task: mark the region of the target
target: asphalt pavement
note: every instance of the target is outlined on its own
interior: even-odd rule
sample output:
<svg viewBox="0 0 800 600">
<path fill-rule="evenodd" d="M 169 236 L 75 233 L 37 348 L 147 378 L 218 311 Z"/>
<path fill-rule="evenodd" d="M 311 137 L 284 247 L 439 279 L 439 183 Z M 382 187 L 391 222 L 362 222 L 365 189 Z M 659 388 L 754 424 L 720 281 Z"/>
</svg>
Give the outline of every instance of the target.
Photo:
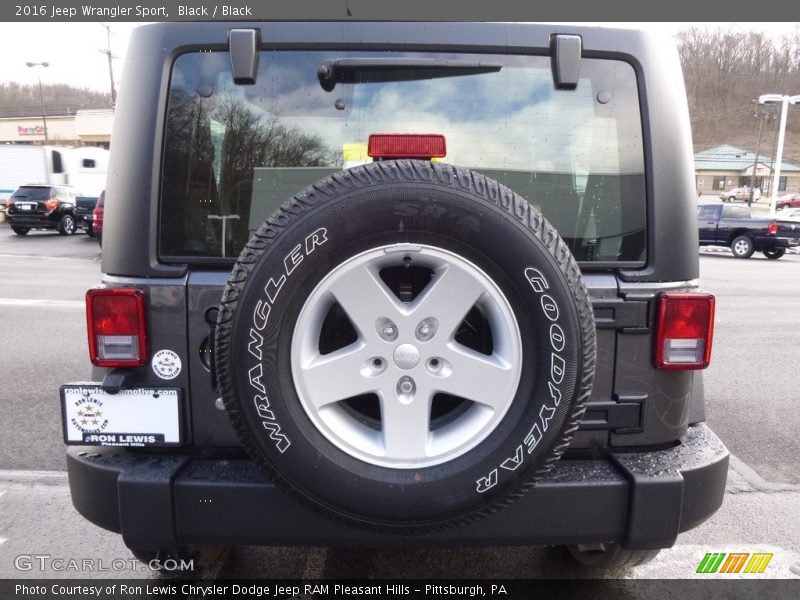
<svg viewBox="0 0 800 600">
<path fill-rule="evenodd" d="M 66 480 L 57 391 L 61 383 L 87 377 L 89 369 L 82 299 L 86 289 L 100 282 L 100 251 L 95 241 L 81 235 L 65 238 L 51 233 L 33 233 L 22 239 L 0 227 L 0 411 L 0 577 L 158 577 L 131 561 L 120 537 L 89 524 L 71 507 Z M 611 575 L 628 578 L 696 578 L 695 569 L 706 552 L 769 552 L 775 555 L 763 577 L 800 577 L 800 411 L 796 410 L 800 395 L 794 360 L 800 316 L 794 305 L 800 296 L 800 256 L 792 254 L 774 262 L 757 255 L 748 260 L 735 260 L 727 249 L 701 250 L 702 286 L 717 295 L 717 319 L 712 365 L 705 373 L 708 423 L 733 452 L 724 506 L 710 521 L 679 537 L 677 544 L 647 565 Z M 543 548 L 519 548 L 360 550 L 241 547 L 222 554 L 205 575 L 208 579 L 231 577 L 473 577 L 597 577 L 595 572 L 573 568 L 560 550 Z M 27 557 L 41 554 L 69 559 L 103 559 L 104 570 L 73 572 L 25 567 Z M 595 598 L 616 597 L 613 589 L 599 586 Z"/>
</svg>

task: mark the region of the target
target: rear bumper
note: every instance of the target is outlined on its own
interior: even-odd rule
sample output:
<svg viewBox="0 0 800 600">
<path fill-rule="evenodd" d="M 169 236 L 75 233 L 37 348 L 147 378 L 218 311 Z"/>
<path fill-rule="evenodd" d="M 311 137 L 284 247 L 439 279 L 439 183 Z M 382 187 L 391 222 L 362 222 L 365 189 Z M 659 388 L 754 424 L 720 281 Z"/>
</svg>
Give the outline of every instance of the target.
<svg viewBox="0 0 800 600">
<path fill-rule="evenodd" d="M 92 213 L 84 213 L 77 212 L 75 215 L 76 227 L 88 230 L 92 227 L 93 218 Z"/>
<path fill-rule="evenodd" d="M 766 238 L 763 245 L 766 247 L 777 247 L 792 248 L 800 246 L 800 238 L 777 237 L 773 238 Z"/>
<path fill-rule="evenodd" d="M 12 215 L 6 215 L 6 220 L 9 226 L 36 228 L 55 229 L 59 224 L 61 215 L 55 216 L 53 214 L 47 215 L 20 215 L 17 211 Z"/>
<path fill-rule="evenodd" d="M 709 428 L 702 424 L 691 427 L 678 447 L 653 452 L 619 453 L 600 460 L 562 460 L 535 488 L 503 510 L 487 518 L 445 532 L 415 536 L 395 536 L 367 532 L 335 522 L 299 504 L 264 478 L 250 459 L 213 460 L 174 455 L 136 455 L 113 448 L 75 447 L 68 448 L 68 472 L 73 504 L 84 517 L 103 528 L 122 534 L 128 546 L 146 549 L 174 548 L 184 544 L 215 544 L 329 546 L 537 545 L 617 541 L 630 548 L 656 548 L 672 546 L 678 534 L 699 525 L 713 514 L 722 503 L 728 468 L 728 450 Z"/>
</svg>

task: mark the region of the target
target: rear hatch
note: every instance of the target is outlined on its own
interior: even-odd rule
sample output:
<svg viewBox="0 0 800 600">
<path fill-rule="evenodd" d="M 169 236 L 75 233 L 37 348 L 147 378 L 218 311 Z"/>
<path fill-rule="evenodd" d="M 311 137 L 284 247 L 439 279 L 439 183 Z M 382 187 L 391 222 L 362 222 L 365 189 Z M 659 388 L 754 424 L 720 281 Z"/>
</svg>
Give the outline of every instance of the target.
<svg viewBox="0 0 800 600">
<path fill-rule="evenodd" d="M 440 160 L 479 171 L 508 186 L 539 208 L 558 230 L 581 265 L 598 313 L 599 356 L 594 396 L 595 410 L 590 410 L 576 445 L 606 445 L 613 431 L 638 432 L 643 420 L 641 402 L 651 387 L 632 383 L 653 372 L 650 365 L 649 300 L 636 299 L 624 310 L 615 270 L 641 268 L 647 261 L 646 203 L 643 140 L 637 77 L 633 65 L 620 60 L 582 59 L 577 89 L 556 89 L 549 56 L 390 52 L 294 51 L 261 51 L 255 85 L 235 85 L 227 53 L 191 52 L 178 56 L 173 66 L 167 110 L 161 189 L 159 252 L 161 261 L 190 265 L 187 280 L 189 384 L 195 440 L 207 445 L 237 444 L 225 417 L 214 405 L 218 394 L 213 376 L 213 318 L 231 265 L 249 237 L 286 199 L 323 177 L 368 162 L 367 142 L 371 133 L 437 134 L 445 137 L 447 155 Z M 615 355 L 618 351 L 639 359 L 619 365 Z M 638 330 L 637 335 L 618 341 L 622 329 Z M 683 423 L 654 437 L 673 435 Z"/>
<path fill-rule="evenodd" d="M 9 216 L 24 218 L 25 217 L 39 217 L 47 215 L 46 202 L 53 197 L 53 188 L 48 186 L 22 186 L 13 194 L 9 200 L 9 204 L 10 210 L 6 210 Z"/>
</svg>

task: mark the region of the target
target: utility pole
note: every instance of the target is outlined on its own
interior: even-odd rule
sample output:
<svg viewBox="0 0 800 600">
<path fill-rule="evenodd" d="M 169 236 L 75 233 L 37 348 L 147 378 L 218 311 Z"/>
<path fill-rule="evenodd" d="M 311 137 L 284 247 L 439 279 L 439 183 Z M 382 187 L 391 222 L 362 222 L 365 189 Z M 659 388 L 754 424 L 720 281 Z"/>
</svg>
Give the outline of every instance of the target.
<svg viewBox="0 0 800 600">
<path fill-rule="evenodd" d="M 759 126 L 756 150 L 751 177 L 751 181 L 750 192 L 748 202 L 748 207 L 752 206 L 754 195 L 755 181 L 759 155 L 761 138 L 764 115 L 762 114 L 758 114 L 759 120 Z"/>
<path fill-rule="evenodd" d="M 109 74 L 110 79 L 111 101 L 112 108 L 114 108 L 116 103 L 116 92 L 113 71 L 113 59 L 119 58 L 111 52 L 110 43 L 111 27 L 102 23 L 99 24 L 106 29 L 107 37 L 107 46 L 105 50 L 101 49 L 99 51 L 107 56 L 108 60 Z"/>
<path fill-rule="evenodd" d="M 45 146 L 48 142 L 48 135 L 45 106 L 43 96 L 43 91 L 41 79 L 41 72 L 40 68 L 49 66 L 49 62 L 26 62 L 26 66 L 30 68 L 35 67 L 37 68 L 38 83 L 40 95 L 40 99 L 42 115 L 43 125 L 44 140 Z"/>
</svg>

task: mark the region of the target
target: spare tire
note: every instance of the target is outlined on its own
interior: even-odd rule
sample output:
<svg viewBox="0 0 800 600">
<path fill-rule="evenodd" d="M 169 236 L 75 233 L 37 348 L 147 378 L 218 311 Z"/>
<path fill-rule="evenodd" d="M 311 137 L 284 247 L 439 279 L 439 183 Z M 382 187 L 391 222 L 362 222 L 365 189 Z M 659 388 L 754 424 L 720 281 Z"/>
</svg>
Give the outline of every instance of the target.
<svg viewBox="0 0 800 600">
<path fill-rule="evenodd" d="M 536 209 L 512 191 L 480 174 L 448 165 L 402 160 L 371 163 L 324 179 L 288 200 L 253 236 L 237 260 L 224 293 L 215 336 L 216 369 L 226 410 L 245 449 L 272 479 L 298 499 L 347 522 L 379 530 L 423 532 L 478 519 L 509 503 L 542 477 L 565 450 L 583 414 L 594 374 L 595 328 L 588 296 L 578 267 L 564 242 Z"/>
</svg>

